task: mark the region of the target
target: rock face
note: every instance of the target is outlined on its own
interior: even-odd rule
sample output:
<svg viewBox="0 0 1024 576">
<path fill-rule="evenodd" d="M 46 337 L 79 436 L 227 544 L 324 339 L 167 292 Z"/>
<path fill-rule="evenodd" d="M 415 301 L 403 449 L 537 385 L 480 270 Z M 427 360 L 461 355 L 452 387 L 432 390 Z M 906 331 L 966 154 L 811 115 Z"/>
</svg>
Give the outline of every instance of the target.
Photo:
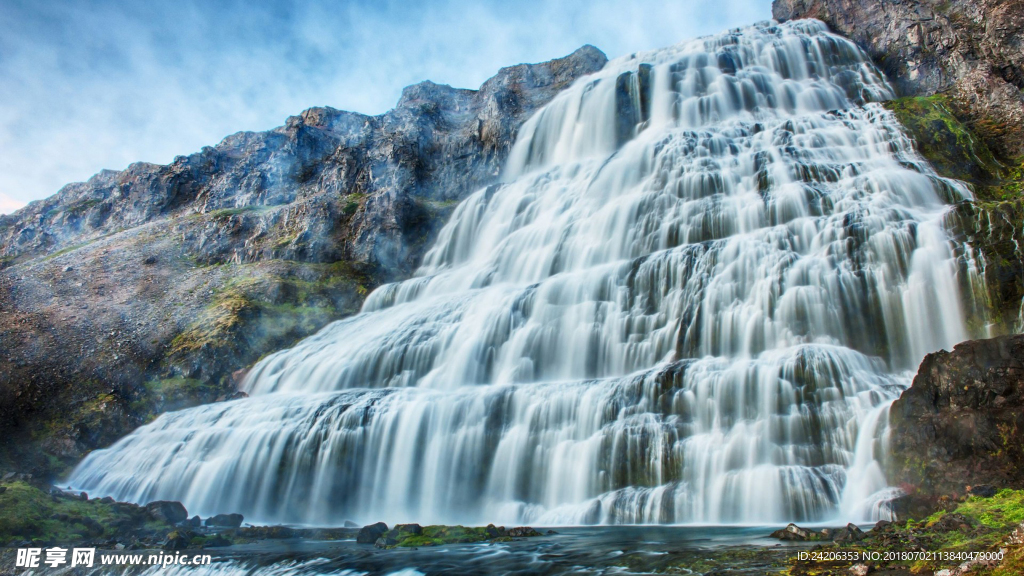
<svg viewBox="0 0 1024 576">
<path fill-rule="evenodd" d="M 179 502 L 173 501 L 157 501 L 147 504 L 145 508 L 153 518 L 171 524 L 176 524 L 184 521 L 188 519 L 187 509 Z"/>
<path fill-rule="evenodd" d="M 103 171 L 84 183 L 70 184 L 55 195 L 0 219 L 0 350 L 0 465 L 46 473 L 77 460 L 84 452 L 109 443 L 159 412 L 232 397 L 248 366 L 265 353 L 289 345 L 331 321 L 358 311 L 366 292 L 382 283 L 408 276 L 456 203 L 474 190 L 496 179 L 521 123 L 575 79 L 600 69 L 607 60 L 599 50 L 587 45 L 567 57 L 545 63 L 504 68 L 478 90 L 464 90 L 426 82 L 406 88 L 395 110 L 374 117 L 327 108 L 311 108 L 270 132 L 234 134 L 218 144 L 164 166 L 140 163 L 119 172 Z"/>
<path fill-rule="evenodd" d="M 983 134 L 997 152 L 1009 158 L 1024 154 L 1024 54 L 1024 4 L 1017 0 L 885 0 L 874 2 L 855 0 L 774 0 L 773 15 L 775 19 L 816 18 L 862 45 L 879 64 L 902 95 L 915 96 L 946 93 L 954 99 L 958 113 Z"/>
<path fill-rule="evenodd" d="M 209 518 L 205 521 L 207 526 L 236 528 L 240 527 L 244 519 L 243 515 L 235 513 L 230 514 L 219 514 Z"/>
<path fill-rule="evenodd" d="M 383 535 L 388 531 L 388 527 L 384 522 L 379 522 L 374 524 L 365 526 L 360 529 L 357 535 L 356 540 L 357 543 L 368 544 L 373 544 Z"/>
<path fill-rule="evenodd" d="M 969 341 L 957 345 L 952 352 L 942 351 L 927 355 L 912 384 L 892 406 L 890 414 L 891 430 L 891 450 L 890 481 L 899 484 L 909 492 L 927 497 L 968 493 L 968 486 L 987 485 L 997 488 L 1024 488 L 1024 335 L 1014 335 L 985 340 Z"/>
</svg>

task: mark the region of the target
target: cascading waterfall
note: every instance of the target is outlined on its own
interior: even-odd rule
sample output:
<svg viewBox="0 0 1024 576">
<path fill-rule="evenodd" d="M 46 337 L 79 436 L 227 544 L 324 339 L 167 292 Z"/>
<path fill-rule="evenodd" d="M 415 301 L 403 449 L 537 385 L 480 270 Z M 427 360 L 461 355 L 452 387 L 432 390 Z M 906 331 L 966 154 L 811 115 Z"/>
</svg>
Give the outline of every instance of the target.
<svg viewBox="0 0 1024 576">
<path fill-rule="evenodd" d="M 412 279 L 376 289 L 360 313 L 258 363 L 244 384 L 251 397 L 162 415 L 110 448 L 91 453 L 69 479 L 75 487 L 132 501 L 179 500 L 198 513 L 239 512 L 256 521 L 337 524 L 346 519 L 459 523 L 768 523 L 880 517 L 889 493 L 881 468 L 887 410 L 924 354 L 966 339 L 956 264 L 940 220 L 949 203 L 971 195 L 963 185 L 939 178 L 918 155 L 893 116 L 876 102 L 892 97 L 887 84 L 860 49 L 815 21 L 763 24 L 616 60 L 560 94 L 522 127 L 501 183 L 476 192 L 458 207 Z"/>
</svg>

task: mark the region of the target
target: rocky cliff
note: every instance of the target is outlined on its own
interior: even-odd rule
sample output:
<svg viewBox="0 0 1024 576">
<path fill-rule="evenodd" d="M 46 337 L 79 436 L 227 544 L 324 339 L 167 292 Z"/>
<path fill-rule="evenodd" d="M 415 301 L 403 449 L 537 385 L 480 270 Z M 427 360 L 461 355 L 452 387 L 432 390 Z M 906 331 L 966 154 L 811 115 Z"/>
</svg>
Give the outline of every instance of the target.
<svg viewBox="0 0 1024 576">
<path fill-rule="evenodd" d="M 969 486 L 986 484 L 1001 488 L 1024 489 L 1024 334 L 961 343 L 951 352 L 941 351 L 928 355 L 922 363 L 911 387 L 893 405 L 890 412 L 891 434 L 892 482 L 900 484 L 909 492 L 930 495 L 966 494 Z"/>
<path fill-rule="evenodd" d="M 904 96 L 927 96 L 941 93 L 950 96 L 958 114 L 980 133 L 998 153 L 1009 158 L 1024 154 L 1024 40 L 1024 5 L 1018 0 L 882 0 L 871 2 L 859 0 L 774 0 L 773 15 L 776 19 L 815 18 L 822 20 L 834 30 L 858 42 L 876 61 L 887 74 L 898 92 Z"/>
<path fill-rule="evenodd" d="M 563 59 L 503 69 L 476 91 L 425 82 L 405 89 L 396 108 L 377 117 L 325 108 L 311 108 L 270 132 L 242 132 L 168 165 L 134 164 L 122 171 L 103 171 L 84 183 L 69 184 L 53 196 L 0 219 L 0 359 L 0 469 L 11 467 L 53 474 L 92 448 L 107 444 L 161 411 L 231 396 L 246 365 L 358 309 L 365 294 L 381 283 L 408 276 L 455 204 L 473 190 L 496 180 L 519 126 L 538 108 L 579 77 L 602 68 L 607 58 L 597 49 L 587 45 Z"/>
</svg>

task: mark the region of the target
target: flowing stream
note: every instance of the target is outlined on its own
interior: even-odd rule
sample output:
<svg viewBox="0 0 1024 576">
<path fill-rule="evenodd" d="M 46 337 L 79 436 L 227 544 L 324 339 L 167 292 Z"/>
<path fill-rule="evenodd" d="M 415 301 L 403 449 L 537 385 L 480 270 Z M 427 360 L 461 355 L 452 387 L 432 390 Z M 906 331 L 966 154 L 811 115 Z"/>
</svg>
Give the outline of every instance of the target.
<svg viewBox="0 0 1024 576">
<path fill-rule="evenodd" d="M 500 183 L 478 191 L 459 205 L 413 278 L 372 292 L 363 311 L 257 363 L 244 384 L 251 397 L 162 415 L 111 447 L 90 453 L 68 480 L 75 488 L 130 501 L 179 500 L 196 513 L 241 512 L 248 521 L 338 525 L 345 520 L 431 523 L 569 525 L 600 523 L 770 524 L 791 521 L 863 521 L 885 517 L 892 492 L 882 474 L 888 406 L 906 386 L 923 355 L 967 338 L 958 265 L 940 219 L 950 203 L 971 196 L 966 186 L 935 176 L 892 115 L 877 103 L 893 97 L 888 85 L 864 53 L 814 20 L 764 24 L 618 59 L 564 91 L 522 127 Z"/>
</svg>

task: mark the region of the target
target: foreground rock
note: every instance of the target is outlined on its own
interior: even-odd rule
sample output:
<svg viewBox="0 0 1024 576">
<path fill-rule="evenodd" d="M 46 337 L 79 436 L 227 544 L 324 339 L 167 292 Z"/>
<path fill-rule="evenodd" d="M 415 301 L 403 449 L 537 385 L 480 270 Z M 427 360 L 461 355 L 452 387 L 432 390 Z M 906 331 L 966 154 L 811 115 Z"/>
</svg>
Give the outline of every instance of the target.
<svg viewBox="0 0 1024 576">
<path fill-rule="evenodd" d="M 535 537 L 543 534 L 530 527 L 516 527 L 508 529 L 491 524 L 485 527 L 446 526 L 441 525 L 421 526 L 417 524 L 400 524 L 389 530 L 386 524 L 379 522 L 373 525 L 363 526 L 356 538 L 357 543 L 374 544 L 377 548 L 388 549 L 398 547 L 410 547 L 433 546 L 458 543 L 470 543 L 490 541 L 495 542 L 511 541 L 515 538 Z"/>
<path fill-rule="evenodd" d="M 231 514 L 219 514 L 211 517 L 206 520 L 206 526 L 217 527 L 223 527 L 236 528 L 240 527 L 244 519 L 242 514 L 233 513 Z"/>
<path fill-rule="evenodd" d="M 808 542 L 823 541 L 846 542 L 864 540 L 865 534 L 860 528 L 852 523 L 843 528 L 826 528 L 818 531 L 799 527 L 795 524 L 791 523 L 784 528 L 773 532 L 770 537 L 785 541 Z"/>
<path fill-rule="evenodd" d="M 188 519 L 188 514 L 186 509 L 180 502 L 170 501 L 156 501 L 146 505 L 146 510 L 155 518 L 170 524 L 176 524 L 184 521 Z"/>
<path fill-rule="evenodd" d="M 948 495 L 965 495 L 973 486 L 988 485 L 984 491 L 991 492 L 995 488 L 1024 488 L 1024 334 L 961 343 L 951 352 L 942 351 L 928 355 L 923 361 L 911 387 L 893 404 L 890 412 L 891 432 L 891 459 L 889 479 L 914 495 L 935 499 Z"/>
<path fill-rule="evenodd" d="M 792 555 L 788 574 L 804 576 L 849 576 L 853 574 L 921 575 L 984 574 L 1023 574 L 1024 568 L 1024 491 L 1004 490 L 989 498 L 976 496 L 948 501 L 948 508 L 920 521 L 881 522 L 860 538 L 819 545 L 809 550 L 806 556 Z"/>
<path fill-rule="evenodd" d="M 0 385 L 0 468 L 51 475 L 96 447 L 105 446 L 161 412 L 233 397 L 247 367 L 264 354 L 287 346 L 331 321 L 356 312 L 368 292 L 381 283 L 408 276 L 457 202 L 474 190 L 496 180 L 521 123 L 573 80 L 602 68 L 607 58 L 589 45 L 567 57 L 540 64 L 508 67 L 474 91 L 425 82 L 405 89 L 395 110 L 376 117 L 325 108 L 311 108 L 270 132 L 234 134 L 218 144 L 164 166 L 140 163 L 121 171 L 103 171 L 84 183 L 69 184 L 54 196 L 0 218 Z"/>
</svg>

